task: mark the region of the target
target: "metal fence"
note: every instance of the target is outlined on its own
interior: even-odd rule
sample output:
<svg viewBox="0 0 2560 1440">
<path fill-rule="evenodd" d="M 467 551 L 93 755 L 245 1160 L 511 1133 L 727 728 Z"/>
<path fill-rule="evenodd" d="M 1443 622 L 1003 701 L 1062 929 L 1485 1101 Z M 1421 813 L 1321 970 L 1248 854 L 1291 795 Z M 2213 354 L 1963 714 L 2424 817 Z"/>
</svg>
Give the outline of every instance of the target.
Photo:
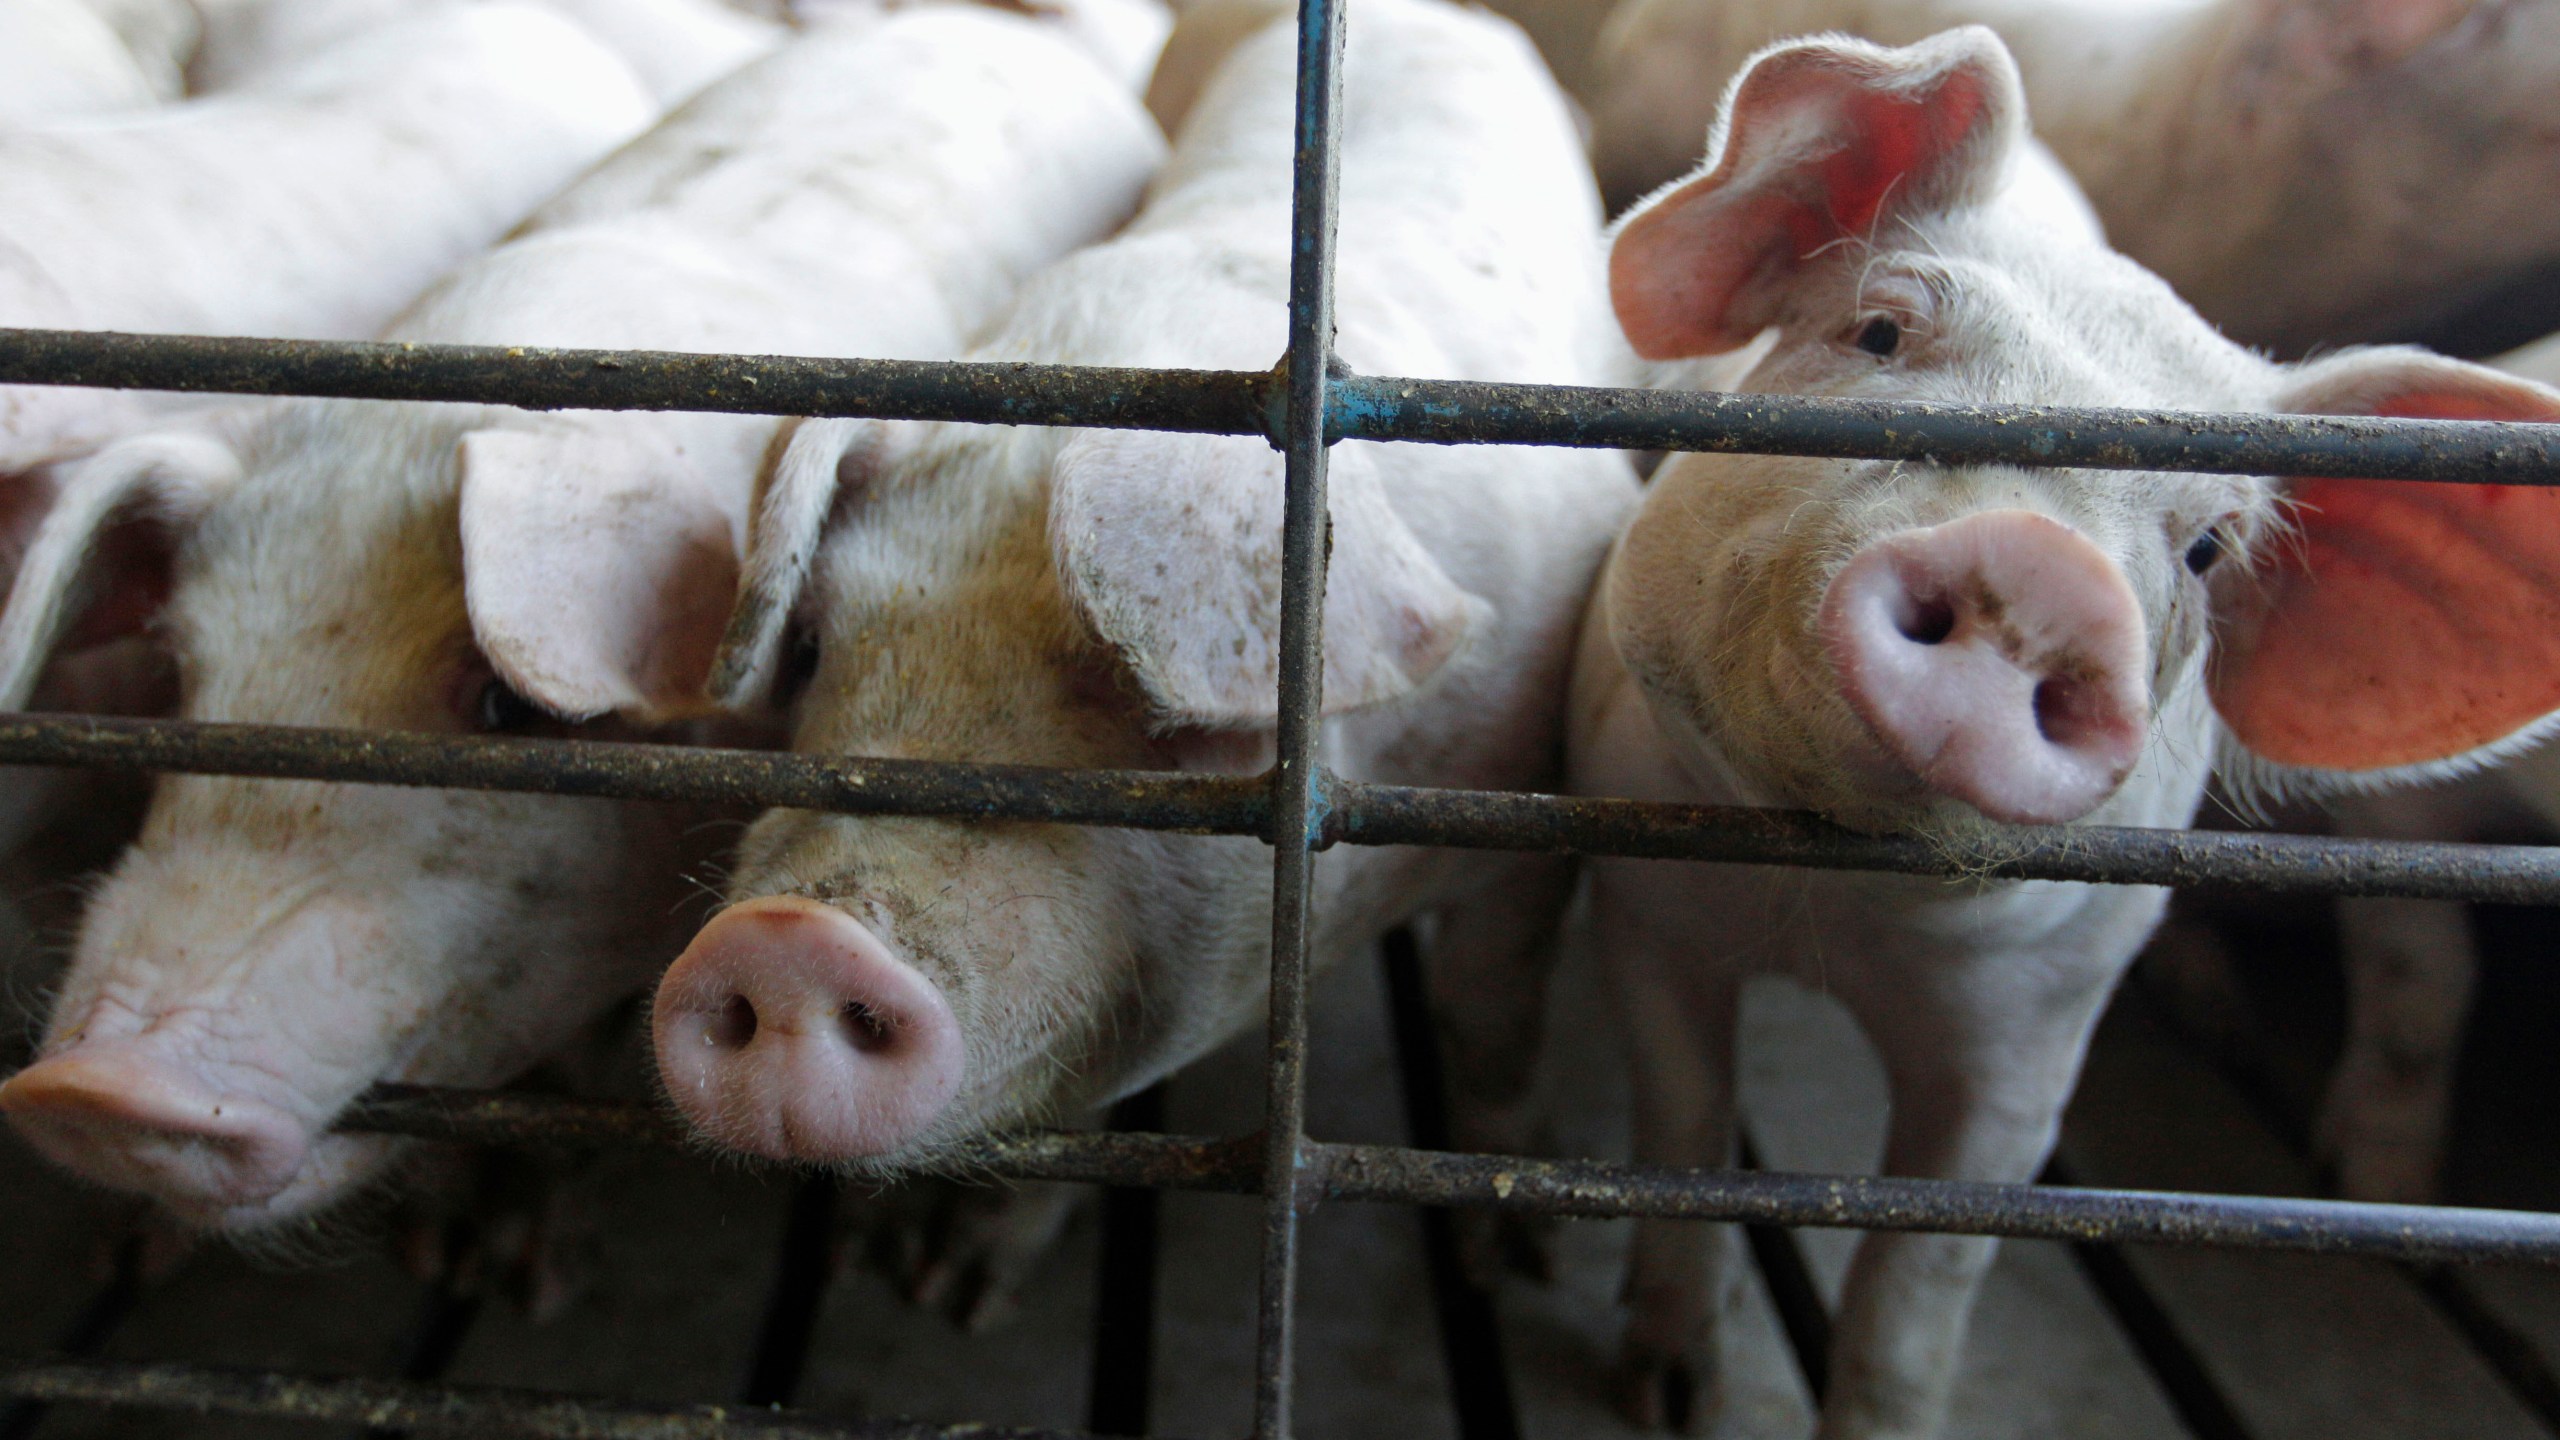
<svg viewBox="0 0 2560 1440">
<path fill-rule="evenodd" d="M 2560 1265 L 2560 1215 L 2322 1201 L 1655 1167 L 1323 1143 L 1304 1133 L 1307 962 L 1313 857 L 1332 844 L 1434 845 L 1901 872 L 2560 905 L 2560 849 L 2087 827 L 1996 827 L 1961 843 L 1851 834 L 1808 814 L 1374 785 L 1330 776 L 1317 761 L 1328 446 L 1340 440 L 1557 445 L 2532 485 L 2560 484 L 2560 426 L 1877 402 L 1425 380 L 1348 374 L 1331 359 L 1342 0 L 1301 0 L 1288 352 L 1270 373 L 352 343 L 0 330 L 0 382 L 610 409 L 856 416 L 1263 435 L 1287 455 L 1277 764 L 1260 778 L 1093 772 L 582 742 L 491 739 L 77 717 L 0 716 L 0 761 L 1093 825 L 1260 837 L 1275 853 L 1266 1117 L 1261 1133 L 1224 1139 L 1129 1133 L 1044 1133 L 983 1139 L 951 1159 L 967 1175 L 1260 1194 L 1264 1207 L 1255 1425 L 1258 1440 L 1290 1435 L 1300 1220 L 1326 1201 L 1399 1202 L 1588 1217 L 1637 1216 L 2106 1242 L 2232 1246 L 2412 1260 Z M 820 1421 L 779 1412 L 657 1407 L 508 1391 L 79 1361 L 0 1366 L 0 1395 L 440 1430 L 559 1436 L 1030 1436 L 976 1425 Z M 354 1105 L 341 1128 L 490 1145 L 680 1145 L 674 1125 L 648 1110 L 507 1093 L 382 1086 Z"/>
</svg>

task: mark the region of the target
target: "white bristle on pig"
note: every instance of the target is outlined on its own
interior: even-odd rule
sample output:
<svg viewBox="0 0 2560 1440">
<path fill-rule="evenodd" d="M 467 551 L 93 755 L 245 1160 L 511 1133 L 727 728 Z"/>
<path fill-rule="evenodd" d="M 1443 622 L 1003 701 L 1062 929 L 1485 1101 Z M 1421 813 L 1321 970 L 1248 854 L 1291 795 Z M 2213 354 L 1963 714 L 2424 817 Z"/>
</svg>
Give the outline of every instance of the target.
<svg viewBox="0 0 2560 1440">
<path fill-rule="evenodd" d="M 328 1131 L 341 1107 L 377 1080 L 493 1085 L 517 1073 L 651 977 L 694 926 L 692 870 L 727 834 L 701 809 L 554 797 L 171 776 L 162 780 L 138 841 L 94 895 L 35 1064 L 0 1086 L 0 1107 L 39 1150 L 97 1182 L 150 1195 L 194 1225 L 251 1231 L 304 1217 L 380 1173 L 397 1142 Z M 80 612 L 152 597 L 153 576 L 119 574 L 108 516 L 147 522 L 175 545 L 157 625 L 185 672 L 184 718 L 443 732 L 627 733 L 704 711 L 703 678 L 731 602 L 756 472 L 780 422 L 758 416 L 526 411 L 476 406 L 306 400 L 276 407 L 237 445 L 211 437 L 127 440 L 84 463 L 70 489 L 100 495 L 49 522 L 0 622 L 0 688 L 16 694 Z M 1109 231 L 1133 210 L 1163 143 L 1127 88 L 1039 25 L 974 7 L 931 7 L 804 37 L 712 89 L 538 213 L 518 237 L 437 285 L 386 333 L 410 341 L 906 357 L 947 356 L 1005 302 L 1019 275 Z"/>
<path fill-rule="evenodd" d="M 243 93 L 131 114 L 0 131 L 0 321 L 15 326 L 308 338 L 369 336 L 448 269 L 491 243 L 570 178 L 646 126 L 655 111 L 622 63 L 578 28 L 531 4 L 485 4 L 441 8 L 331 48 Z M 0 386 L 0 477 L 73 458 L 132 426 L 153 403 L 115 390 Z"/>
<path fill-rule="evenodd" d="M 713 0 L 532 0 L 576 23 L 626 62 L 663 109 L 677 104 L 772 48 L 785 33 L 782 27 Z M 188 65 L 189 86 L 199 93 L 215 93 L 246 87 L 347 39 L 468 0 L 187 0 L 201 14 L 200 35 Z"/>
<path fill-rule="evenodd" d="M 816 420 L 792 440 L 761 509 L 716 689 L 748 704 L 769 693 L 791 700 L 800 751 L 1250 775 L 1272 760 L 1283 463 L 1261 438 Z M 1254 1020 L 1267 992 L 1272 858 L 1255 839 L 773 812 L 755 823 L 727 888 L 731 900 L 661 982 L 654 1023 L 668 1093 L 705 1138 L 737 1151 L 896 1173 L 990 1129 L 1085 1116 L 1208 1052 Z M 1510 22 L 1433 0 L 1365 0 L 1345 17 L 1338 353 L 1355 371 L 1449 378 L 1613 384 L 1631 370 L 1600 285 L 1597 204 L 1564 98 Z M 1533 789 L 1552 784 L 1571 635 L 1601 554 L 1635 497 L 1622 456 L 1565 449 L 1349 444 L 1332 451 L 1322 762 L 1346 777 L 1397 784 Z M 1284 9 L 1261 3 L 1259 30 L 1194 10 L 1234 44 L 1190 114 L 1146 209 L 1124 234 L 1037 277 L 979 359 L 1264 370 L 1286 347 L 1295 58 Z M 1489 994 L 1465 970 L 1502 976 L 1548 937 L 1568 875 L 1550 858 L 1344 847 L 1317 867 L 1315 965 L 1363 953 L 1393 924 L 1432 916 L 1435 981 L 1469 1001 L 1456 1025 L 1458 1064 L 1535 1017 L 1535 994 Z"/>
<path fill-rule="evenodd" d="M 2560 492 L 2507 487 L 1687 454 L 1663 464 L 1599 586 L 1577 667 L 1570 760 L 1576 792 L 1670 802 L 1810 808 L 1860 830 L 1957 837 L 1986 822 L 2185 826 L 2218 762 L 2236 789 L 2364 790 L 2461 769 L 2533 740 L 2560 708 Z M 1678 373 L 1745 352 L 1740 391 L 1869 399 L 2560 421 L 2560 391 L 2409 349 L 2364 349 L 2282 366 L 2231 343 L 2056 200 L 2007 49 L 1989 30 L 1965 27 L 1898 50 L 1834 36 L 1772 46 L 1730 88 L 1703 166 L 1649 198 L 1618 226 L 1611 257 L 1613 302 L 1635 348 Z M 1844 1002 L 1881 1053 L 1893 1093 L 1888 1172 L 2023 1183 L 2043 1164 L 2097 1013 L 2157 920 L 2166 892 L 2146 887 L 1953 880 L 1602 859 L 1593 863 L 1592 922 L 1637 1054 L 1637 1158 L 1657 1165 L 1722 1166 L 1734 1155 L 1736 996 L 1752 974 L 1789 975 Z M 1831 1440 L 1935 1432 L 1990 1239 L 1877 1233 L 1861 1241 L 1838 1316 L 1821 1434 Z M 1678 1393 L 1713 1398 L 1714 1319 L 1737 1272 L 1728 1233 L 1646 1220 L 1629 1261 L 1628 1394 L 1640 1416 L 1658 1421 Z"/>
</svg>

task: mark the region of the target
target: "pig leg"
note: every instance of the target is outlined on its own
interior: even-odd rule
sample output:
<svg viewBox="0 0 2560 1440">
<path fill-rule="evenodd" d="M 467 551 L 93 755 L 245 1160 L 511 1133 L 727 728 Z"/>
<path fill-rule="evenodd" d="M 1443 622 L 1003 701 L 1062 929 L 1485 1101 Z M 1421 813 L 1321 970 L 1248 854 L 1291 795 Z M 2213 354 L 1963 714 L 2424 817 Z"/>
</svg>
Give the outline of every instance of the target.
<svg viewBox="0 0 2560 1440">
<path fill-rule="evenodd" d="M 1740 976 L 1698 963 L 1685 947 L 1649 941 L 1612 922 L 1626 911 L 1602 901 L 1597 937 L 1612 973 L 1631 1054 L 1633 1154 L 1640 1164 L 1716 1168 L 1731 1164 L 1736 1138 L 1736 1043 Z M 1713 1346 L 1729 1328 L 1717 1322 L 1741 1300 L 1734 1226 L 1645 1219 L 1637 1221 L 1622 1299 L 1629 1313 L 1619 1380 L 1621 1405 L 1635 1424 L 1704 1433 L 1721 1404 Z"/>
<path fill-rule="evenodd" d="M 1539 857 L 1502 867 L 1499 882 L 1432 917 L 1422 957 L 1441 1048 L 1452 1147 L 1461 1152 L 1510 1155 L 1553 1154 L 1552 1130 L 1535 1094 L 1548 988 L 1556 960 L 1559 921 L 1570 898 L 1575 867 L 1559 857 Z M 1531 1217 L 1467 1210 L 1459 1215 L 1457 1233 L 1467 1271 L 1479 1286 L 1490 1288 L 1506 1269 L 1543 1281 L 1552 1277 L 1546 1239 L 1552 1228 Z"/>
<path fill-rule="evenodd" d="M 1947 996 L 1892 995 L 1887 1013 L 1860 1015 L 1884 1060 L 1891 1084 L 1892 1110 L 1884 1169 L 1888 1174 L 2009 1183 L 2030 1181 L 2049 1156 L 2089 1033 L 2110 989 L 2101 983 L 2076 996 L 2050 997 L 2027 1018 L 2004 1006 L 1989 1015 L 1966 1003 L 1962 986 Z M 1936 1434 L 1945 1412 L 1972 1306 L 1998 1243 L 1989 1237 L 1876 1232 L 1864 1238 L 1850 1266 L 1835 1332 L 1831 1375 L 1817 1440 L 1924 1440 Z M 1973 972 L 1973 979 L 2031 972 L 2042 957 L 2006 955 Z"/>
<path fill-rule="evenodd" d="M 2348 1036 L 2316 1122 L 2315 1137 L 2320 1156 L 2334 1165 L 2341 1194 L 2367 1201 L 2425 1203 L 2435 1199 L 2450 1104 L 2453 1071 L 2474 985 L 2477 957 L 2468 915 L 2460 904 L 2399 899 L 2357 899 L 2338 902 L 2341 949 L 2349 988 Z M 2347 833 L 2385 838 L 2434 839 L 2465 837 L 2471 826 L 2451 791 L 2346 798 L 2332 806 Z"/>
<path fill-rule="evenodd" d="M 853 1201 L 842 1225 L 843 1244 L 894 1286 L 909 1303 L 938 1314 L 964 1333 L 983 1333 L 999 1327 L 1018 1310 L 1022 1289 L 1052 1254 L 1086 1194 L 1083 1186 L 1036 1182 L 994 1187 L 922 1176 Z"/>
<path fill-rule="evenodd" d="M 2339 1192 L 2356 1200 L 2421 1204 L 2435 1200 L 2447 1124 L 2453 1071 L 2474 985 L 2476 962 L 2468 914 L 2458 903 L 2393 899 L 2339 901 L 2340 940 L 2349 989 L 2349 1033 L 2316 1122 L 2319 1154 L 2335 1166 Z"/>
</svg>

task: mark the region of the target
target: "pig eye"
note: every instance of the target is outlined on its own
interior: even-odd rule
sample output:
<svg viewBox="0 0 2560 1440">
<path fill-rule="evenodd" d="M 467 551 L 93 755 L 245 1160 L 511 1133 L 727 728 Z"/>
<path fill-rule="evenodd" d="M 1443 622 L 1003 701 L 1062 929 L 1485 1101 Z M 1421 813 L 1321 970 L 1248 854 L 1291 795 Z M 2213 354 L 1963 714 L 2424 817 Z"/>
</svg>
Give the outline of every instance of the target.
<svg viewBox="0 0 2560 1440">
<path fill-rule="evenodd" d="M 1902 326 L 1891 317 L 1878 315 L 1867 320 L 1858 328 L 1853 342 L 1858 349 L 1880 358 L 1887 358 L 1897 353 L 1902 339 Z"/>
<path fill-rule="evenodd" d="M 480 729 L 489 732 L 505 732 L 523 729 L 543 718 L 543 712 L 502 680 L 492 676 L 482 684 L 473 703 L 473 718 Z"/>
<path fill-rule="evenodd" d="M 795 620 L 786 629 L 783 652 L 773 689 L 773 702 L 778 707 L 787 707 L 795 703 L 806 690 L 817 670 L 821 655 L 821 640 L 813 629 Z"/>
<path fill-rule="evenodd" d="M 2201 576 L 2211 569 L 2223 556 L 2227 546 L 2221 526 L 2213 526 L 2199 534 L 2187 549 L 2183 558 L 2186 568 L 2193 574 Z"/>
</svg>

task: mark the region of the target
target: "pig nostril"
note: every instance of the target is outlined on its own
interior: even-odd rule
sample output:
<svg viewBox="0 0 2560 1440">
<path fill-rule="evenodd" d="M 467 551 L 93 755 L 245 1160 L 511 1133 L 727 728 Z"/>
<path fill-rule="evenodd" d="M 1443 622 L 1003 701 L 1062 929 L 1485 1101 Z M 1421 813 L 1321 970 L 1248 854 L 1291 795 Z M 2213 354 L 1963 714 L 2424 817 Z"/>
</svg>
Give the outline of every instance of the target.
<svg viewBox="0 0 2560 1440">
<path fill-rule="evenodd" d="M 2076 676 L 2052 676 L 2040 682 L 2033 691 L 2032 706 L 2039 734 L 2049 743 L 2059 746 L 2072 746 L 2088 738 L 2095 719 L 2089 712 L 2091 704 L 2091 687 Z"/>
<path fill-rule="evenodd" d="M 856 1049 L 865 1053 L 876 1053 L 889 1047 L 894 1039 L 894 1028 L 887 1018 L 871 1007 L 857 1002 L 847 1003 L 841 1014 L 845 1029 Z"/>
<path fill-rule="evenodd" d="M 1933 646 L 1944 642 L 1957 626 L 1954 606 L 1943 596 L 1924 599 L 1905 596 L 1894 617 L 1897 630 L 1906 638 L 1920 645 Z"/>
<path fill-rule="evenodd" d="M 730 997 L 727 1003 L 713 1016 L 703 1035 L 704 1045 L 716 1048 L 735 1050 L 744 1048 L 754 1039 L 759 1027 L 759 1020 L 752 1002 L 741 993 Z"/>
</svg>

